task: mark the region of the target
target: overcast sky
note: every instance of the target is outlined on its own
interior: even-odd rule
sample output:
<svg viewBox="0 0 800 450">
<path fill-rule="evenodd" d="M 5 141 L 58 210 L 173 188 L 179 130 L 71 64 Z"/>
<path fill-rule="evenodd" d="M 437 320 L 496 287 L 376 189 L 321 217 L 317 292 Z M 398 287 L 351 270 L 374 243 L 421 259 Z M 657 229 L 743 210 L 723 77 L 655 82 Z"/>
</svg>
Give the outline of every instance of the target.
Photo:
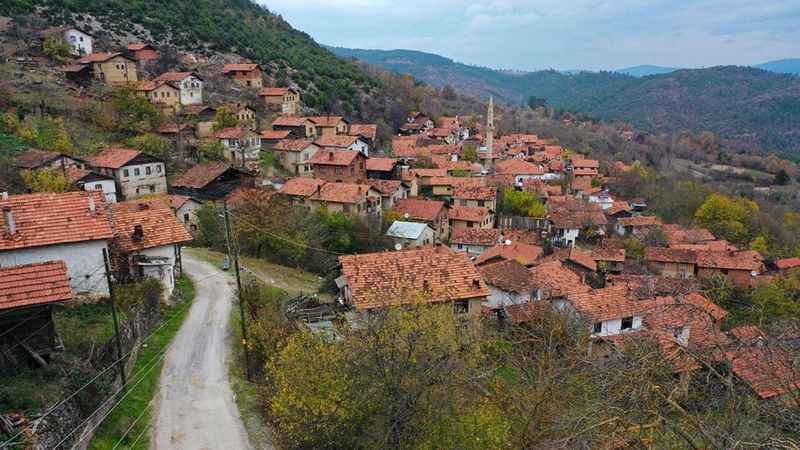
<svg viewBox="0 0 800 450">
<path fill-rule="evenodd" d="M 295 27 L 309 34 L 319 43 L 356 48 L 421 50 L 443 55 L 465 63 L 508 69 L 615 69 L 642 64 L 682 67 L 700 67 L 727 64 L 755 64 L 776 59 L 800 57 L 800 0 L 494 0 L 257 0 L 273 12 L 280 14 Z"/>
</svg>

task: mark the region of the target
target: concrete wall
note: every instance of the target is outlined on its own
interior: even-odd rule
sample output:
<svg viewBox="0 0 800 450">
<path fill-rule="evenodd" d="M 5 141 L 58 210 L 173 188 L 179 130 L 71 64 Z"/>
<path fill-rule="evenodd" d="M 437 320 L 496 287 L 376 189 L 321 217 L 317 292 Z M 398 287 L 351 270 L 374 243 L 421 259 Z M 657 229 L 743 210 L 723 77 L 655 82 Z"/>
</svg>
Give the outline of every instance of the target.
<svg viewBox="0 0 800 450">
<path fill-rule="evenodd" d="M 180 86 L 180 103 L 184 105 L 203 104 L 203 82 L 199 79 L 193 76 L 190 76 L 181 81 Z"/>
<path fill-rule="evenodd" d="M 451 244 L 450 246 L 453 250 L 465 252 L 471 256 L 478 256 L 485 251 L 488 247 L 476 245 L 462 244 Z"/>
<path fill-rule="evenodd" d="M 100 180 L 96 181 L 85 183 L 83 187 L 85 191 L 92 191 L 101 190 L 104 194 L 106 203 L 116 203 L 117 199 L 116 184 L 114 180 Z"/>
<path fill-rule="evenodd" d="M 114 85 L 122 85 L 131 82 L 137 82 L 138 79 L 136 63 L 119 56 L 106 61 L 94 64 L 94 72 L 96 77 L 107 84 Z"/>
<path fill-rule="evenodd" d="M 484 305 L 494 309 L 516 304 L 527 303 L 531 301 L 531 294 L 526 295 L 505 291 L 494 286 L 489 285 L 490 294 L 484 303 Z"/>
<path fill-rule="evenodd" d="M 71 286 L 76 294 L 105 295 L 109 293 L 103 257 L 103 249 L 107 248 L 105 241 L 90 241 L 78 243 L 54 245 L 0 252 L 0 267 L 12 266 L 61 260 L 65 262 Z"/>
<path fill-rule="evenodd" d="M 167 192 L 167 187 L 164 164 L 160 162 L 156 163 L 152 163 L 126 166 L 120 169 L 114 171 L 114 175 L 120 186 L 120 193 L 124 200 L 132 200 L 143 196 Z M 150 174 L 146 173 L 148 168 L 150 169 Z"/>
<path fill-rule="evenodd" d="M 93 53 L 93 38 L 90 36 L 76 29 L 70 29 L 64 32 L 64 38 L 71 48 L 71 54 L 78 56 L 85 55 Z"/>
<path fill-rule="evenodd" d="M 175 274 L 176 254 L 174 245 L 166 245 L 143 250 L 137 253 L 153 258 L 167 258 L 167 264 L 156 266 L 142 266 L 144 276 L 160 280 L 164 287 L 166 296 L 171 295 L 175 285 Z"/>
<path fill-rule="evenodd" d="M 638 330 L 642 327 L 642 316 L 633 316 L 633 328 L 623 331 L 621 327 L 622 323 L 622 319 L 614 319 L 601 322 L 601 331 L 597 333 L 593 331 L 593 327 L 590 331 L 593 337 L 597 337 L 617 335 L 626 332 Z"/>
</svg>

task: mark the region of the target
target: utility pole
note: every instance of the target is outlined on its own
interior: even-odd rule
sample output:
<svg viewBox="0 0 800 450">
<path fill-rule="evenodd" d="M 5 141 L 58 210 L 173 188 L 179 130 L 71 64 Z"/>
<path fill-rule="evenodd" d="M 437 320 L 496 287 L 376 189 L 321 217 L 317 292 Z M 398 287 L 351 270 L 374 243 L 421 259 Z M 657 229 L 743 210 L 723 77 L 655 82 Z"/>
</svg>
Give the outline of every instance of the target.
<svg viewBox="0 0 800 450">
<path fill-rule="evenodd" d="M 239 303 L 242 338 L 242 343 L 244 351 L 245 365 L 245 376 L 248 381 L 251 381 L 250 372 L 250 357 L 248 347 L 244 308 L 244 303 L 242 295 L 242 288 L 238 256 L 238 252 L 233 247 L 233 243 L 232 239 L 229 213 L 227 201 L 224 201 L 223 204 L 228 257 L 233 263 L 237 285 L 237 292 Z"/>
<path fill-rule="evenodd" d="M 107 249 L 103 249 L 103 256 L 107 283 L 108 285 L 115 337 L 116 342 L 118 371 L 122 382 L 122 391 L 125 391 L 127 383 L 125 371 L 125 363 L 122 361 L 123 355 L 121 340 L 119 330 L 119 324 L 115 300 L 115 294 L 112 282 L 109 257 Z"/>
</svg>

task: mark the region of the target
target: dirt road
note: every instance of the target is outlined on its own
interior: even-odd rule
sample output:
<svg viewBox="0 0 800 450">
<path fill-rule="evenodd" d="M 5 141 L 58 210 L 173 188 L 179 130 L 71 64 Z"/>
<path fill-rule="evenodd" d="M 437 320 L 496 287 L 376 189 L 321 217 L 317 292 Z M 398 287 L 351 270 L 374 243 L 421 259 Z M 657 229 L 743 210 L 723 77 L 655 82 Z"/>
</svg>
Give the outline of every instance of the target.
<svg viewBox="0 0 800 450">
<path fill-rule="evenodd" d="M 173 341 L 165 359 L 157 404 L 153 443 L 152 447 L 159 450 L 187 449 L 198 450 L 246 450 L 251 448 L 236 405 L 228 379 L 226 361 L 228 354 L 226 339 L 229 333 L 228 324 L 234 291 L 232 278 L 217 268 L 183 253 L 183 262 L 185 271 L 195 283 L 196 296 L 188 317 Z"/>
</svg>

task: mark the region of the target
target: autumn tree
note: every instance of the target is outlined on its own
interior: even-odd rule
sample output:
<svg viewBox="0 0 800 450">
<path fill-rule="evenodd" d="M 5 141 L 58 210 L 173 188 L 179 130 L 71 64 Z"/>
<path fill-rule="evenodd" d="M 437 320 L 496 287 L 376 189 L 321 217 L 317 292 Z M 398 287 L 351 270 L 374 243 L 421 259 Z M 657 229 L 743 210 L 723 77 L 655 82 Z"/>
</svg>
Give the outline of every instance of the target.
<svg viewBox="0 0 800 450">
<path fill-rule="evenodd" d="M 742 198 L 729 197 L 721 194 L 712 194 L 698 209 L 695 214 L 697 224 L 708 229 L 718 237 L 727 239 L 733 242 L 747 242 L 748 238 L 752 232 L 752 220 L 757 217 L 759 210 L 758 203 Z"/>
<path fill-rule="evenodd" d="M 72 185 L 71 181 L 60 169 L 42 169 L 38 170 L 30 170 L 22 171 L 21 175 L 26 186 L 31 192 L 53 192 L 58 193 L 68 191 Z"/>
<path fill-rule="evenodd" d="M 546 209 L 544 205 L 534 193 L 525 191 L 517 191 L 511 188 L 507 188 L 502 191 L 501 207 L 505 210 L 516 215 L 538 218 L 544 217 L 546 213 Z"/>
<path fill-rule="evenodd" d="M 133 134 L 145 132 L 154 128 L 161 122 L 161 115 L 152 103 L 149 102 L 146 98 L 136 95 L 135 91 L 129 86 L 118 87 L 113 93 L 111 103 L 114 114 L 114 125 L 116 130 L 121 132 Z"/>
<path fill-rule="evenodd" d="M 223 129 L 237 126 L 239 122 L 235 115 L 225 107 L 219 107 L 216 112 L 213 123 L 213 130 L 216 131 Z"/>
<path fill-rule="evenodd" d="M 478 160 L 478 154 L 476 146 L 472 144 L 466 144 L 463 149 L 463 153 L 461 157 L 462 160 L 468 161 L 475 164 Z"/>
</svg>

